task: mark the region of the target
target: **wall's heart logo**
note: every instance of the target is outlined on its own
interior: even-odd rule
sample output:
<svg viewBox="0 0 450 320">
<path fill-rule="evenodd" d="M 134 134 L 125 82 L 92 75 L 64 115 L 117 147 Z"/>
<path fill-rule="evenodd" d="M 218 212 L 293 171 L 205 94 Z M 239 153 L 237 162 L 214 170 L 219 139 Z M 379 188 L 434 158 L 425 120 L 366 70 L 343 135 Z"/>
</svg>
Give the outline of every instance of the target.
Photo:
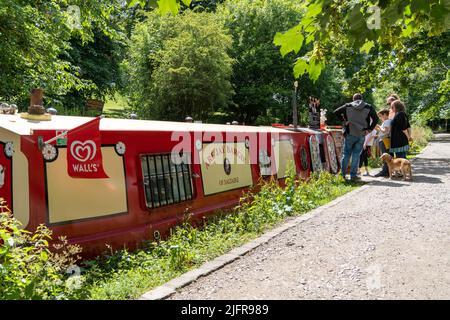
<svg viewBox="0 0 450 320">
<path fill-rule="evenodd" d="M 73 157 L 77 160 L 81 162 L 85 162 L 94 158 L 96 154 L 96 144 L 91 140 L 87 140 L 83 142 L 76 140 L 77 141 L 73 141 L 70 147 L 70 151 Z"/>
<path fill-rule="evenodd" d="M 69 176 L 73 178 L 90 179 L 105 179 L 109 177 L 105 172 L 103 166 L 100 128 L 100 121 L 101 117 L 97 117 L 92 120 L 72 129 L 67 132 L 67 171 Z"/>
</svg>

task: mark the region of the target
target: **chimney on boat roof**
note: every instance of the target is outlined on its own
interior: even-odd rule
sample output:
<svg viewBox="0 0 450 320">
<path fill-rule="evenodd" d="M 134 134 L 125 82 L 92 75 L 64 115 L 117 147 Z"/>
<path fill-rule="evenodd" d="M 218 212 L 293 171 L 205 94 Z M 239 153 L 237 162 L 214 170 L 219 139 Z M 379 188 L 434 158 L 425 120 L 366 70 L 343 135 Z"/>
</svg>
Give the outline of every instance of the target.
<svg viewBox="0 0 450 320">
<path fill-rule="evenodd" d="M 35 88 L 31 90 L 30 101 L 30 105 L 28 109 L 28 113 L 31 115 L 42 115 L 46 112 L 43 106 L 43 89 L 39 88 Z"/>
</svg>

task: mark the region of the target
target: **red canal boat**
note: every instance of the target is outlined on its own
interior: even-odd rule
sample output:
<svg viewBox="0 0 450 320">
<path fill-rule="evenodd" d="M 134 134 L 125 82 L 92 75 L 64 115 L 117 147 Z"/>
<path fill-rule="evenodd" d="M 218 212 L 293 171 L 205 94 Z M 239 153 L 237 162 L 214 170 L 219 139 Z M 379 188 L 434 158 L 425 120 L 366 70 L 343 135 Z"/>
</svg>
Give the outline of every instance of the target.
<svg viewBox="0 0 450 320">
<path fill-rule="evenodd" d="M 53 230 L 54 236 L 65 235 L 71 243 L 81 244 L 85 255 L 91 256 L 103 252 L 107 243 L 114 248 L 135 247 L 143 240 L 157 238 L 167 233 L 170 228 L 180 223 L 188 210 L 194 220 L 212 214 L 218 209 L 229 208 L 238 204 L 241 193 L 256 184 L 261 177 L 273 177 L 282 181 L 291 162 L 300 177 L 307 178 L 312 171 L 328 170 L 336 174 L 339 169 L 333 137 L 327 132 L 300 128 L 295 130 L 288 127 L 262 127 L 102 118 L 100 122 L 100 136 L 103 167 L 108 177 L 97 179 L 72 178 L 67 172 L 67 141 L 62 133 L 80 126 L 93 119 L 84 117 L 53 116 L 45 121 L 31 121 L 16 115 L 0 115 L 0 172 L 0 196 L 6 200 L 15 217 L 21 221 L 25 228 L 32 230 L 40 224 L 45 224 Z M 83 144 L 82 151 L 89 151 Z"/>
</svg>

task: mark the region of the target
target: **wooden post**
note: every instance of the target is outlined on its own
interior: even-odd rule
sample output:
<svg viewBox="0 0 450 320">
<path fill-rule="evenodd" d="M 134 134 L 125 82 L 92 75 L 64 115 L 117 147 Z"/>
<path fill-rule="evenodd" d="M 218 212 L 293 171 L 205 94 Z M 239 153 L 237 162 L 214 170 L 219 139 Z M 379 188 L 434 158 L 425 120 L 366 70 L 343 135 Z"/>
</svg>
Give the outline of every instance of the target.
<svg viewBox="0 0 450 320">
<path fill-rule="evenodd" d="M 298 81 L 295 81 L 294 84 L 294 91 L 292 103 L 293 103 L 293 123 L 294 131 L 298 130 L 297 129 L 298 123 L 298 116 L 297 99 L 297 95 Z"/>
</svg>

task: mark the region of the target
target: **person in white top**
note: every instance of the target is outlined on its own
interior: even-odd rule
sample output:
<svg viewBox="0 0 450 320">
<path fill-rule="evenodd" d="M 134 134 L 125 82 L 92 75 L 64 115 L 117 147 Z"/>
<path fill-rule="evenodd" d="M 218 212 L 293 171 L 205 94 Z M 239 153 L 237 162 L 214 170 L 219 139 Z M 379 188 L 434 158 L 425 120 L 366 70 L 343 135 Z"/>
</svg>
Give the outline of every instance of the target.
<svg viewBox="0 0 450 320">
<path fill-rule="evenodd" d="M 359 168 L 361 169 L 364 164 L 365 170 L 366 171 L 365 175 L 368 176 L 370 175 L 368 169 L 368 160 L 370 156 L 371 158 L 371 149 L 374 142 L 374 140 L 378 132 L 374 129 L 365 136 L 365 138 L 362 151 L 360 157 Z"/>
<path fill-rule="evenodd" d="M 390 143 L 390 132 L 392 120 L 390 117 L 391 111 L 388 109 L 384 109 L 379 111 L 378 115 L 382 120 L 383 122 L 381 126 L 377 125 L 375 129 L 379 131 L 379 148 L 381 154 L 385 153 L 389 153 Z M 389 177 L 388 171 L 388 167 L 386 163 L 383 163 L 382 170 L 375 175 L 375 177 Z"/>
</svg>

